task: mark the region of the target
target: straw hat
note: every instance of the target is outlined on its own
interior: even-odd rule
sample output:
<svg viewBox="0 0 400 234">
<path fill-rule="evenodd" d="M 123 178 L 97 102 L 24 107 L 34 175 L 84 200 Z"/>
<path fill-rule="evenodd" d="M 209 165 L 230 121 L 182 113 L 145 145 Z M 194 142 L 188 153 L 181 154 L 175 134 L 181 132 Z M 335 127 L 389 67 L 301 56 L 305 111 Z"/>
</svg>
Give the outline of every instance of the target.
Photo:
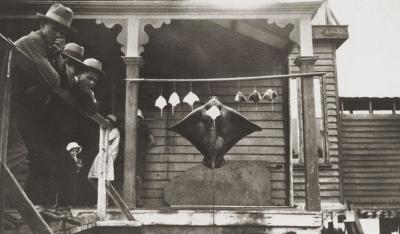
<svg viewBox="0 0 400 234">
<path fill-rule="evenodd" d="M 70 31 L 76 33 L 77 31 L 71 27 L 71 25 L 73 18 L 73 11 L 69 8 L 59 3 L 57 3 L 52 5 L 46 13 L 46 15 L 39 13 L 36 14 L 39 18 L 48 20 L 64 27 Z"/>
<path fill-rule="evenodd" d="M 102 64 L 99 60 L 92 58 L 88 58 L 84 60 L 83 63 L 84 64 L 86 69 L 94 71 L 99 77 L 100 78 L 105 78 L 105 75 L 103 71 L 102 70 Z"/>
<path fill-rule="evenodd" d="M 79 44 L 73 43 L 69 43 L 67 44 L 66 44 L 62 53 L 62 54 L 71 59 L 75 62 L 81 65 L 84 65 L 83 61 L 82 63 L 84 52 L 84 47 L 77 45 Z"/>
<path fill-rule="evenodd" d="M 75 148 L 79 148 L 79 154 L 82 150 L 82 148 L 78 143 L 74 142 L 71 142 L 67 145 L 66 150 L 69 151 Z"/>
</svg>

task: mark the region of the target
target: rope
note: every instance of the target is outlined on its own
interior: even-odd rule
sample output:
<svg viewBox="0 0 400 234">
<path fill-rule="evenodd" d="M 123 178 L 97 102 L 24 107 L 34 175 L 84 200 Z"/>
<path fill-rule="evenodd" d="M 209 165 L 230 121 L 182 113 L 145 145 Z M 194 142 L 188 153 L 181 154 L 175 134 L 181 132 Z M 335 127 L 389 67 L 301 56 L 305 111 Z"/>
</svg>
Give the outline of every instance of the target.
<svg viewBox="0 0 400 234">
<path fill-rule="evenodd" d="M 254 80 L 271 79 L 296 78 L 300 77 L 309 78 L 314 78 L 314 76 L 318 76 L 320 79 L 325 73 L 323 72 L 315 72 L 311 73 L 307 73 L 291 74 L 282 75 L 260 76 L 239 77 L 221 78 L 208 78 L 192 79 L 194 78 L 188 79 L 171 79 L 149 78 L 134 78 L 124 79 L 127 81 L 148 82 L 216 82 L 225 81 Z"/>
</svg>

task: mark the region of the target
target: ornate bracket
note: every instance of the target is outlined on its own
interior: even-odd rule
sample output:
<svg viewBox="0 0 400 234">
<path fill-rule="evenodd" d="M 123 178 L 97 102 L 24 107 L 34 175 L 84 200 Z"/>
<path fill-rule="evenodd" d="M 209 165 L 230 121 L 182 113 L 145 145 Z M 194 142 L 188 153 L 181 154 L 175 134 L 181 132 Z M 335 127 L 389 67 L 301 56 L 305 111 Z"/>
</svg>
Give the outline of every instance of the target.
<svg viewBox="0 0 400 234">
<path fill-rule="evenodd" d="M 121 46 L 121 51 L 125 54 L 126 54 L 127 42 L 127 20 L 125 19 L 114 19 L 104 18 L 102 19 L 96 19 L 96 24 L 100 25 L 102 24 L 106 27 L 111 29 L 112 28 L 117 24 L 121 25 L 122 29 L 120 33 L 118 35 L 116 39 L 117 41 Z"/>
<path fill-rule="evenodd" d="M 145 26 L 150 24 L 151 25 L 156 29 L 161 27 L 165 24 L 170 24 L 172 20 L 168 19 L 142 19 L 144 20 L 140 20 L 139 37 L 139 54 L 141 54 L 144 50 L 144 45 L 146 45 L 149 41 L 149 37 L 145 31 L 144 30 Z"/>
</svg>

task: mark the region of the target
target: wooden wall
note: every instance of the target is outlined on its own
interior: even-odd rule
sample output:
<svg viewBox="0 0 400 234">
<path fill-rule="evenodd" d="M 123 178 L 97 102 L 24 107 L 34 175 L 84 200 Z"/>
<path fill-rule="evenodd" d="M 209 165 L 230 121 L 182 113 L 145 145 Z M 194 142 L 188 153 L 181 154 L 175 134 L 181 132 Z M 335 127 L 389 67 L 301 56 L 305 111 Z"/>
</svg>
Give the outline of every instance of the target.
<svg viewBox="0 0 400 234">
<path fill-rule="evenodd" d="M 248 160 L 267 161 L 271 162 L 272 186 L 272 201 L 278 205 L 282 205 L 286 204 L 286 175 L 285 171 L 286 157 L 284 131 L 284 117 L 282 95 L 283 89 L 281 80 L 269 80 L 271 81 L 247 82 L 241 82 L 240 90 L 247 95 L 251 93 L 255 84 L 260 91 L 271 87 L 279 93 L 279 99 L 274 103 L 273 110 L 269 103 L 264 102 L 257 105 L 253 104 L 240 104 L 240 113 L 247 117 L 251 121 L 263 128 L 261 132 L 254 133 L 240 141 L 225 157 L 226 160 Z M 174 116 L 172 115 L 170 106 L 166 109 L 161 120 L 160 116 L 160 112 L 154 108 L 144 109 L 147 124 L 151 129 L 156 140 L 156 144 L 148 153 L 145 167 L 143 199 L 146 206 L 158 206 L 163 205 L 163 188 L 171 179 L 188 169 L 201 163 L 203 156 L 187 140 L 175 133 L 167 130 L 167 128 L 175 124 L 191 111 L 190 107 L 186 104 L 181 104 L 176 108 Z M 210 85 L 213 95 L 219 96 L 225 104 L 237 109 L 234 99 L 235 94 L 237 91 L 237 83 L 218 82 Z M 200 84 L 193 87 L 194 92 L 199 95 L 202 105 L 208 97 L 208 85 L 204 84 Z M 186 94 L 189 88 L 188 86 L 184 87 L 177 85 L 177 91 L 181 98 Z M 158 95 L 159 89 L 155 87 L 155 91 Z M 170 91 L 164 94 L 168 98 Z M 146 90 L 152 89 L 148 85 Z"/>
<path fill-rule="evenodd" d="M 320 175 L 320 179 L 321 201 L 324 203 L 336 203 L 340 202 L 340 179 L 339 172 L 338 129 L 337 87 L 336 68 L 336 59 L 335 55 L 336 51 L 336 46 L 334 42 L 322 42 L 314 41 L 314 55 L 318 57 L 314 70 L 317 72 L 326 72 L 326 94 L 328 130 L 329 145 L 328 150 L 328 164 L 323 164 L 319 167 Z M 294 165 L 294 195 L 295 203 L 304 203 L 305 192 L 304 185 L 304 168 L 300 165 Z M 294 65 L 294 61 L 299 55 L 299 48 L 294 48 L 290 56 L 290 73 L 299 73 L 299 68 Z"/>
<path fill-rule="evenodd" d="M 345 199 L 352 202 L 358 208 L 400 208 L 400 150 L 400 116 L 396 115 L 341 115 L 341 132 L 343 160 L 344 192 Z"/>
<path fill-rule="evenodd" d="M 151 28 L 147 28 L 150 39 L 142 55 L 145 63 L 141 70 L 141 77 L 173 77 L 177 78 L 216 77 L 230 77 L 259 75 L 282 74 L 287 73 L 287 52 L 274 48 L 207 21 L 191 21 L 179 20 L 155 30 Z M 222 98 L 223 103 L 237 109 L 234 98 L 238 89 L 247 96 L 256 88 L 263 93 L 268 87 L 276 90 L 280 96 L 273 106 L 265 101 L 257 105 L 248 103 L 240 104 L 240 112 L 250 120 L 262 127 L 263 131 L 255 133 L 243 139 L 225 156 L 225 160 L 250 160 L 269 161 L 272 166 L 272 200 L 277 205 L 287 205 L 286 174 L 286 154 L 284 106 L 284 84 L 281 79 L 250 82 L 240 82 L 239 87 L 237 82 L 229 82 L 193 83 L 193 91 L 202 99 L 196 106 L 203 104 L 209 96 L 217 96 Z M 139 99 L 139 106 L 143 109 L 147 124 L 151 129 L 156 139 L 156 144 L 148 153 L 145 168 L 143 197 L 145 206 L 160 206 L 165 205 L 163 201 L 163 189 L 169 180 L 190 168 L 201 163 L 203 156 L 185 139 L 167 129 L 189 114 L 191 110 L 187 104 L 179 104 L 172 116 L 170 105 L 166 109 L 162 118 L 160 118 L 160 111 L 154 106 L 154 102 L 162 90 L 167 101 L 171 93 L 176 89 L 182 100 L 190 89 L 190 83 L 176 83 L 175 88 L 173 84 L 164 85 L 143 83 L 140 88 Z"/>
</svg>

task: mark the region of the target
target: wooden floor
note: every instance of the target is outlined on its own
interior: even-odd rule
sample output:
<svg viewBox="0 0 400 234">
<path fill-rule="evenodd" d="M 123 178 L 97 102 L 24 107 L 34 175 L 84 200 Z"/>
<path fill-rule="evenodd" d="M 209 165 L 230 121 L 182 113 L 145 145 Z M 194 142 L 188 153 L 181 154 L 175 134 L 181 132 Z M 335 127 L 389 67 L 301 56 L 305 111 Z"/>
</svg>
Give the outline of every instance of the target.
<svg viewBox="0 0 400 234">
<path fill-rule="evenodd" d="M 96 216 L 94 212 L 90 213 L 86 213 L 81 215 L 75 216 L 74 216 L 77 221 L 81 222 L 81 225 L 73 225 L 62 221 L 49 223 L 49 225 L 51 228 L 54 234 L 66 234 L 66 233 L 70 234 L 82 232 L 82 231 L 87 230 L 96 226 L 97 217 Z M 24 225 L 19 226 L 15 229 L 9 230 L 5 230 L 5 234 L 16 234 L 14 233 L 22 234 L 31 234 L 32 232 L 27 225 L 23 224 Z"/>
</svg>

